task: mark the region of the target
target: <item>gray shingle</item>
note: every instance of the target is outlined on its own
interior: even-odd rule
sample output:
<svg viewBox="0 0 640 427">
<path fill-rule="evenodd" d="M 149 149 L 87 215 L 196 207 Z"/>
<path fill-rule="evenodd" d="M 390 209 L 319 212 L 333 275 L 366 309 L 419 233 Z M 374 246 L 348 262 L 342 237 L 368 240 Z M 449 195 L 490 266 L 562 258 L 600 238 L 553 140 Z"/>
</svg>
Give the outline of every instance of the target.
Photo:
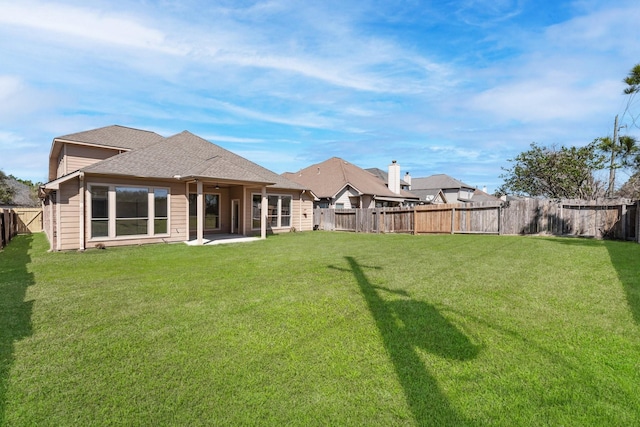
<svg viewBox="0 0 640 427">
<path fill-rule="evenodd" d="M 162 139 L 154 144 L 115 156 L 85 168 L 83 172 L 110 175 L 119 175 L 154 178 L 172 179 L 177 176 L 185 178 L 197 178 L 242 181 L 266 184 L 279 188 L 304 190 L 303 186 L 290 181 L 271 171 L 187 131 L 184 131 L 176 135 Z"/>
<path fill-rule="evenodd" d="M 120 148 L 129 150 L 142 148 L 156 143 L 162 140 L 162 136 L 154 132 L 116 125 L 104 127 L 57 137 L 56 139 L 66 140 L 115 148 Z"/>
</svg>

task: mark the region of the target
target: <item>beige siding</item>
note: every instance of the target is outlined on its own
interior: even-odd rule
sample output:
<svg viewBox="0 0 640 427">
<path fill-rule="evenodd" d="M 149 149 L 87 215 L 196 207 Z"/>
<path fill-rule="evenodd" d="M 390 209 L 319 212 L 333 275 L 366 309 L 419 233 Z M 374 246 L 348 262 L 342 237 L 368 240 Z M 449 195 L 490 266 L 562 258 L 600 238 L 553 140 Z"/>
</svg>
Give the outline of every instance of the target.
<svg viewBox="0 0 640 427">
<path fill-rule="evenodd" d="M 294 196 L 292 214 L 293 215 L 292 222 L 292 226 L 298 231 L 308 231 L 313 229 L 313 200 L 306 192 L 301 199 L 299 194 Z"/>
<path fill-rule="evenodd" d="M 79 183 L 79 179 L 73 179 L 60 185 L 59 194 L 59 198 L 60 202 L 58 206 L 59 223 L 57 224 L 58 232 L 58 249 L 63 250 L 79 249 L 79 203 L 80 197 L 78 193 Z"/>
<path fill-rule="evenodd" d="M 118 150 L 95 147 L 72 144 L 65 144 L 65 146 L 61 152 L 61 156 L 58 165 L 58 177 L 68 174 L 113 156 L 119 154 Z"/>
</svg>

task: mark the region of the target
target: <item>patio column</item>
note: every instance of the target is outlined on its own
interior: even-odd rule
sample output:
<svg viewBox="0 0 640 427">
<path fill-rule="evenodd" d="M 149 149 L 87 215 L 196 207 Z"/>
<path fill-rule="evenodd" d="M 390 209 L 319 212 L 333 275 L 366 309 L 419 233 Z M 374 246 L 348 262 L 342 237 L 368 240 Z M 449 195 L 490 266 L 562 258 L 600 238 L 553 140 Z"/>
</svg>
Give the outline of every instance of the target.
<svg viewBox="0 0 640 427">
<path fill-rule="evenodd" d="M 268 202 L 266 190 L 266 186 L 262 187 L 261 211 L 261 239 L 266 239 L 267 222 L 268 214 Z"/>
<path fill-rule="evenodd" d="M 203 185 L 202 181 L 198 180 L 197 183 L 197 244 L 202 246 L 203 242 L 204 219 L 203 216 L 204 206 Z"/>
</svg>

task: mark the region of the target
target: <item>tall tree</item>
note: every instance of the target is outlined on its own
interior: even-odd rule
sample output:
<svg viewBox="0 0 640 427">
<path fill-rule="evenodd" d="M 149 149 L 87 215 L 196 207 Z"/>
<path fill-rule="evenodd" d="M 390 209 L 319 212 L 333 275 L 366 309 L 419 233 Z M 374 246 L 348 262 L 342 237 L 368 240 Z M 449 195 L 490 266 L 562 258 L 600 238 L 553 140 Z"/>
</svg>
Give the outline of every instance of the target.
<svg viewBox="0 0 640 427">
<path fill-rule="evenodd" d="M 13 200 L 14 194 L 14 189 L 9 186 L 7 182 L 8 178 L 4 172 L 0 169 L 0 203 L 7 204 L 11 204 Z"/>
<path fill-rule="evenodd" d="M 630 71 L 627 76 L 623 81 L 628 86 L 624 89 L 623 93 L 629 96 L 627 101 L 627 105 L 623 117 L 629 112 L 633 126 L 640 128 L 638 121 L 638 116 L 634 116 L 631 110 L 636 101 L 636 96 L 640 91 L 640 64 L 636 64 Z"/>
<path fill-rule="evenodd" d="M 532 143 L 529 150 L 521 153 L 513 159 L 507 160 L 513 163 L 512 167 L 502 169 L 506 172 L 500 176 L 504 179 L 504 184 L 498 189 L 498 193 L 525 195 L 536 197 L 594 199 L 602 195 L 602 183 L 595 178 L 595 172 L 603 167 L 604 159 L 594 143 L 584 147 L 545 147 Z"/>
<path fill-rule="evenodd" d="M 613 138 L 609 137 L 605 137 L 597 138 L 594 142 L 600 151 L 606 155 L 609 159 L 609 177 L 607 194 L 610 198 L 614 195 L 615 185 L 615 173 L 617 169 L 634 166 L 640 155 L 640 148 L 635 137 L 625 135 L 618 138 L 617 136 Z"/>
</svg>

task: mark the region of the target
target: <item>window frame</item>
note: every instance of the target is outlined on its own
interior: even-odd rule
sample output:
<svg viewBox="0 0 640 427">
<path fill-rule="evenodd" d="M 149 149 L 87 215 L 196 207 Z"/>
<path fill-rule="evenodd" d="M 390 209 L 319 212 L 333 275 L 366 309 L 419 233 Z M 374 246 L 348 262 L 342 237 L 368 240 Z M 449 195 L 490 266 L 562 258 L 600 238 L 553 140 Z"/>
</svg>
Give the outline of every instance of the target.
<svg viewBox="0 0 640 427">
<path fill-rule="evenodd" d="M 171 189 L 167 186 L 119 184 L 112 184 L 96 182 L 88 184 L 87 189 L 89 227 L 88 230 L 88 241 L 94 241 L 117 240 L 125 240 L 135 238 L 143 238 L 166 237 L 170 236 L 171 224 Z M 117 220 L 125 220 L 128 218 L 117 218 L 116 193 L 116 188 L 125 188 L 146 190 L 147 196 L 147 215 L 144 220 L 146 221 L 146 234 L 117 235 Z M 93 218 L 93 187 L 107 187 L 107 208 L 108 212 L 106 220 L 107 224 L 107 235 L 103 236 L 94 236 L 92 226 L 94 220 L 104 221 L 104 218 Z M 156 191 L 166 191 L 166 216 L 156 217 L 155 211 L 156 203 Z M 162 220 L 166 221 L 166 232 L 155 232 L 155 220 Z"/>
<path fill-rule="evenodd" d="M 267 195 L 268 205 L 267 226 L 273 229 L 283 229 L 290 228 L 291 226 L 293 214 L 293 195 L 284 193 L 268 193 Z M 262 193 L 252 193 L 252 201 L 251 199 L 252 213 L 251 222 L 252 226 L 252 230 L 259 230 L 260 228 L 262 201 Z M 283 199 L 289 199 L 289 211 L 288 215 L 283 215 Z M 269 199 L 271 198 L 277 198 L 276 205 L 275 205 L 271 205 Z M 283 225 L 283 218 L 288 218 L 288 224 Z M 270 212 L 274 206 L 274 215 Z M 256 197 L 258 202 L 256 207 Z M 259 217 L 256 218 L 256 212 Z M 276 222 L 272 222 L 274 218 Z"/>
</svg>

